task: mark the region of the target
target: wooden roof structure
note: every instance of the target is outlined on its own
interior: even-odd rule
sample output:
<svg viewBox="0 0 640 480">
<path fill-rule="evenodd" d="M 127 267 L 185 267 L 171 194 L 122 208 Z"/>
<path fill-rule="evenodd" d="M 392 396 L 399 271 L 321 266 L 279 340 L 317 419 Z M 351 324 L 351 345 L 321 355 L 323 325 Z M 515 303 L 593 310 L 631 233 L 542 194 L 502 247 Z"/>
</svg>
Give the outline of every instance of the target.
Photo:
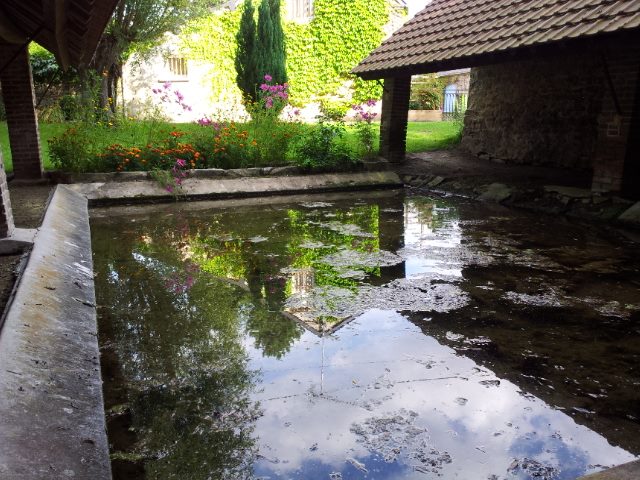
<svg viewBox="0 0 640 480">
<path fill-rule="evenodd" d="M 64 68 L 89 63 L 110 17 L 119 0 L 1 0 L 0 5 L 0 40 L 13 44 L 25 44 L 32 40 L 38 43 L 53 53 L 60 65 Z"/>
<path fill-rule="evenodd" d="M 514 53 L 525 48 L 556 45 L 560 42 L 581 38 L 591 38 L 607 34 L 640 30 L 640 0 L 435 0 L 386 40 L 356 67 L 351 71 L 365 79 L 374 79 L 431 72 L 480 65 L 496 55 Z"/>
</svg>

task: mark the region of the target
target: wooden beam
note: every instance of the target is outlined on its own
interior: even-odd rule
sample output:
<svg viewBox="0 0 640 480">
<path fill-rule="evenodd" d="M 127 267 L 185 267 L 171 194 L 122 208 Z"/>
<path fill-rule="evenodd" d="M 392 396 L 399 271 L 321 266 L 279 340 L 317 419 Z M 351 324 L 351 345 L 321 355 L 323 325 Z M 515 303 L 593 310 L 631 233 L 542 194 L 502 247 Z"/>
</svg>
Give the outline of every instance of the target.
<svg viewBox="0 0 640 480">
<path fill-rule="evenodd" d="M 58 52 L 60 64 L 64 70 L 68 69 L 71 64 L 67 35 L 67 14 L 66 10 L 67 4 L 67 0 L 49 0 L 49 3 L 54 2 L 55 6 L 54 19 L 55 17 L 55 37 L 58 48 Z"/>
<path fill-rule="evenodd" d="M 11 21 L 4 11 L 0 5 L 0 38 L 6 42 L 14 44 L 21 44 L 25 43 L 27 39 L 27 35 L 23 34 Z"/>
</svg>

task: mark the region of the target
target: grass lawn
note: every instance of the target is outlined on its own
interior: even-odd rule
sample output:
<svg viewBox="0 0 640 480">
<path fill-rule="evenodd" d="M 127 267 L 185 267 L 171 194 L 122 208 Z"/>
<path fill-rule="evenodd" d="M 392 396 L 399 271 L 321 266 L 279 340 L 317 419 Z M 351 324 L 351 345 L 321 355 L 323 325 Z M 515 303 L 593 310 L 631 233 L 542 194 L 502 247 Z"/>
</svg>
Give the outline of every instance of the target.
<svg viewBox="0 0 640 480">
<path fill-rule="evenodd" d="M 408 123 L 407 142 L 407 152 L 412 153 L 447 148 L 456 144 L 458 137 L 458 128 L 455 122 L 412 122 Z M 149 126 L 142 123 L 139 127 L 125 132 L 113 130 L 113 135 L 98 140 L 106 146 L 115 143 L 121 143 L 125 145 L 133 145 L 141 142 L 141 138 L 145 138 L 148 133 Z M 53 169 L 48 153 L 48 140 L 63 133 L 70 126 L 66 124 L 54 124 L 40 123 L 40 134 L 44 167 L 47 171 Z M 13 169 L 6 122 L 0 122 L 0 143 L 6 171 L 10 173 Z M 175 124 L 170 127 L 187 132 L 199 126 L 193 124 Z M 357 141 L 352 131 L 349 130 L 347 140 L 352 145 L 357 145 Z"/>
</svg>

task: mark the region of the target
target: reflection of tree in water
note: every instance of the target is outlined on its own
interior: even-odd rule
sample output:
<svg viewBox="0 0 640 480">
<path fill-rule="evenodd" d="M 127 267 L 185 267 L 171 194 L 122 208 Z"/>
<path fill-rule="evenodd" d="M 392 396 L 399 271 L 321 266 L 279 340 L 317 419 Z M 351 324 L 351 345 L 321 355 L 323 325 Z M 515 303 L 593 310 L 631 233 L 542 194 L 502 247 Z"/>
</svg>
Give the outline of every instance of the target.
<svg viewBox="0 0 640 480">
<path fill-rule="evenodd" d="M 227 211 L 186 219 L 166 215 L 153 222 L 132 225 L 128 220 L 95 221 L 93 225 L 99 304 L 107 306 L 101 309 L 102 341 L 116 358 L 117 380 L 106 386 L 109 409 L 120 403 L 131 410 L 131 423 L 136 439 L 120 451 L 143 459 L 147 478 L 250 478 L 255 453 L 252 436 L 255 420 L 260 414 L 258 406 L 249 400 L 256 381 L 256 373 L 249 371 L 244 336 L 249 333 L 264 355 L 281 358 L 304 331 L 298 324 L 281 314 L 284 302 L 291 293 L 291 276 L 286 269 L 311 272 L 298 287 L 313 288 L 312 277 L 321 285 L 353 285 L 355 280 L 340 277 L 337 270 L 321 261 L 322 257 L 342 249 L 370 252 L 379 250 L 378 206 L 356 206 L 322 212 L 309 210 L 246 211 L 243 215 Z M 270 240 L 261 242 L 259 237 L 267 232 Z M 322 248 L 309 248 L 312 243 L 322 243 Z M 238 218 L 251 218 L 255 220 L 238 222 Z M 377 269 L 371 268 L 367 273 L 375 275 Z"/>
<path fill-rule="evenodd" d="M 114 334 L 105 341 L 116 351 L 124 378 L 128 379 L 126 401 L 132 412 L 133 427 L 137 433 L 137 443 L 133 445 L 133 453 L 142 455 L 145 459 L 145 470 L 148 478 L 188 478 L 216 478 L 245 478 L 250 476 L 254 452 L 252 434 L 254 422 L 260 413 L 257 405 L 249 399 L 256 380 L 256 373 L 248 370 L 238 312 L 242 297 L 235 286 L 210 280 L 207 276 L 196 274 L 196 279 L 188 292 L 176 292 L 167 287 L 164 274 L 154 265 L 181 266 L 175 252 L 154 251 L 155 263 L 143 263 L 132 259 L 133 240 L 103 249 L 102 235 L 98 231 L 94 238 L 99 300 L 112 324 L 105 329 Z"/>
<path fill-rule="evenodd" d="M 234 286 L 235 295 L 244 306 L 242 317 L 244 325 L 265 355 L 281 358 L 301 335 L 303 329 L 280 313 L 287 297 L 292 294 L 291 276 L 282 272 L 288 268 L 301 269 L 313 269 L 316 284 L 320 286 L 337 286 L 355 289 L 359 283 L 352 278 L 343 277 L 338 269 L 322 261 L 322 257 L 343 250 L 370 252 L 379 251 L 379 207 L 375 205 L 331 209 L 331 218 L 322 218 L 322 211 L 301 209 L 279 210 L 268 213 L 247 211 L 242 217 L 253 220 L 238 222 L 238 215 L 218 211 L 203 218 L 178 219 L 171 217 L 164 221 L 144 225 L 145 232 L 137 232 L 134 250 L 158 265 L 155 269 L 157 277 L 164 277 L 165 286 L 179 298 L 181 294 L 191 298 L 191 290 L 200 282 L 211 282 L 215 276 Z M 268 242 L 251 242 L 251 238 L 259 236 L 270 230 Z M 366 274 L 380 275 L 379 267 L 362 267 Z M 149 306 L 149 302 L 141 298 L 136 300 L 136 304 Z M 207 295 L 213 298 L 218 294 L 209 286 Z M 312 243 L 323 244 L 321 248 L 309 248 Z M 355 227 L 355 233 L 342 226 Z M 143 298 L 148 292 L 138 292 Z"/>
<path fill-rule="evenodd" d="M 458 214 L 456 210 L 449 205 L 444 200 L 440 199 L 418 196 L 408 198 L 406 202 L 408 211 L 412 211 L 416 213 L 418 223 L 435 231 L 452 220 L 458 218 Z"/>
<path fill-rule="evenodd" d="M 297 269 L 313 268 L 315 285 L 322 286 L 331 286 L 355 289 L 359 283 L 354 279 L 342 276 L 340 271 L 333 266 L 321 260 L 325 257 L 341 250 L 348 250 L 371 253 L 379 251 L 380 247 L 379 230 L 379 207 L 375 204 L 331 211 L 333 217 L 331 222 L 318 221 L 308 212 L 297 210 L 289 210 L 288 215 L 292 234 L 287 246 L 291 261 L 290 266 Z M 380 275 L 380 267 L 362 267 L 361 270 L 370 275 Z M 340 229 L 341 226 L 354 225 L 359 228 L 354 232 L 347 229 Z M 295 278 L 291 278 L 287 287 L 289 296 L 292 291 Z"/>
</svg>

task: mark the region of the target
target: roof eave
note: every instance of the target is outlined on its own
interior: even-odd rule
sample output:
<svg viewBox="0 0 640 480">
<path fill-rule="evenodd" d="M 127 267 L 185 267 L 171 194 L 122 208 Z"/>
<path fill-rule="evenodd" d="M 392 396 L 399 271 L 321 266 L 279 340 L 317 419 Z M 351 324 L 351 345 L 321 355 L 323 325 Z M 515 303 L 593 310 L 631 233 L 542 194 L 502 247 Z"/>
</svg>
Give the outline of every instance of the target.
<svg viewBox="0 0 640 480">
<path fill-rule="evenodd" d="M 376 80 L 380 79 L 434 73 L 441 71 L 462 68 L 476 67 L 518 60 L 524 60 L 541 55 L 554 55 L 561 54 L 571 48 L 579 47 L 593 49 L 603 46 L 601 42 L 613 38 L 623 39 L 640 35 L 640 28 L 605 33 L 586 37 L 580 37 L 541 44 L 485 53 L 439 61 L 378 70 L 363 70 L 358 67 L 367 67 L 361 64 L 353 69 L 351 73 L 365 80 Z"/>
</svg>

